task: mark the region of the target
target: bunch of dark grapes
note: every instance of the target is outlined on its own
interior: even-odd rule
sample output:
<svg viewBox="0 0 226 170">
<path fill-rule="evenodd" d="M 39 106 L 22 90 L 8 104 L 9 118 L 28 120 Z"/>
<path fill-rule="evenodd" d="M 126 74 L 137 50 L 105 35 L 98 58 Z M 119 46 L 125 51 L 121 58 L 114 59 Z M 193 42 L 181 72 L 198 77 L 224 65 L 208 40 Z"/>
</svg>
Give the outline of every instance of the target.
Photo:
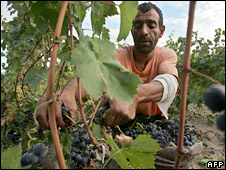
<svg viewBox="0 0 226 170">
<path fill-rule="evenodd" d="M 160 127 L 161 126 L 158 126 L 150 122 L 147 124 L 147 128 L 145 130 L 135 129 L 122 129 L 123 133 L 128 136 L 133 137 L 131 138 L 136 139 L 137 136 L 141 134 L 144 134 L 149 135 L 154 139 L 158 140 L 158 142 L 162 148 L 163 148 L 169 144 L 170 142 L 170 136 L 168 132 Z"/>
<path fill-rule="evenodd" d="M 194 134 L 194 136 L 197 132 L 196 129 L 192 129 L 191 132 L 188 127 L 185 126 L 184 129 L 184 145 L 187 146 L 193 146 L 195 143 L 196 142 L 193 136 L 191 135 Z M 170 133 L 171 139 L 172 142 L 177 145 L 177 141 L 179 129 L 179 120 L 176 120 L 175 122 L 168 125 L 167 127 L 167 131 Z"/>
<path fill-rule="evenodd" d="M 90 159 L 94 159 L 96 158 L 96 154 L 92 149 L 92 142 L 88 134 L 86 129 L 82 128 L 79 128 L 75 130 L 73 135 L 74 137 L 72 141 L 72 147 L 70 156 L 73 161 L 71 163 L 71 169 L 83 169 L 89 163 Z"/>
<path fill-rule="evenodd" d="M 133 129 L 126 127 L 121 128 L 122 132 L 126 135 L 131 137 L 135 140 L 138 135 L 145 134 L 150 135 L 152 138 L 158 140 L 159 145 L 163 148 L 169 145 L 170 142 L 172 142 L 177 145 L 178 130 L 179 126 L 179 122 L 178 120 L 168 125 L 166 129 L 163 129 L 162 127 L 150 122 L 147 125 L 146 123 L 146 128 L 143 130 L 133 128 Z M 186 146 L 190 146 L 194 145 L 196 141 L 192 135 L 192 134 L 196 134 L 196 130 L 194 129 L 190 131 L 188 127 L 185 127 L 184 144 Z M 115 135 L 120 133 L 117 129 L 113 129 L 113 138 Z"/>
<path fill-rule="evenodd" d="M 34 145 L 33 150 L 32 152 L 27 152 L 23 154 L 20 161 L 22 166 L 25 166 L 31 164 L 42 163 L 45 159 L 47 153 L 47 149 L 44 144 L 40 143 L 38 143 Z"/>
</svg>

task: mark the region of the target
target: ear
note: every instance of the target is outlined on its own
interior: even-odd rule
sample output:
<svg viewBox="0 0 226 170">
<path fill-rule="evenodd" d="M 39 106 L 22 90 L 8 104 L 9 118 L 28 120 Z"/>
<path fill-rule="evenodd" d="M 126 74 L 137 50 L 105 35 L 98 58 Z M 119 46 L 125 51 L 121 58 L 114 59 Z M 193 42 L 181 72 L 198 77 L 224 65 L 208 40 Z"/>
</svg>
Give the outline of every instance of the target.
<svg viewBox="0 0 226 170">
<path fill-rule="evenodd" d="M 163 36 L 165 29 L 165 25 L 163 25 L 160 30 L 159 38 L 161 38 Z"/>
</svg>

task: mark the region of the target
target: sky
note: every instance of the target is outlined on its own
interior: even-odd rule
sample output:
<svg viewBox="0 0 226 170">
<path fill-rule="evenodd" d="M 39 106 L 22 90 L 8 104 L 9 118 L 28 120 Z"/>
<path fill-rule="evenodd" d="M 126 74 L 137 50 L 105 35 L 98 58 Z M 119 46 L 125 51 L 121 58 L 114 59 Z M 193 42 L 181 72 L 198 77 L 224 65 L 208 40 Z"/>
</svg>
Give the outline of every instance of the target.
<svg viewBox="0 0 226 170">
<path fill-rule="evenodd" d="M 163 23 L 166 27 L 165 32 L 163 36 L 159 41 L 157 45 L 160 46 L 164 46 L 169 38 L 169 34 L 173 33 L 173 40 L 177 40 L 179 36 L 186 37 L 187 32 L 187 28 L 189 9 L 189 1 L 139 1 L 138 4 L 145 2 L 151 2 L 160 8 L 163 14 Z M 197 1 L 196 4 L 194 22 L 193 31 L 198 31 L 198 37 L 204 37 L 205 40 L 209 39 L 213 40 L 215 33 L 215 29 L 220 28 L 225 29 L 225 1 Z M 115 43 L 119 33 L 120 27 L 120 15 L 116 15 L 111 17 L 107 17 L 105 25 L 110 31 L 110 41 Z M 10 12 L 8 11 L 6 6 L 7 2 L 5 1 L 1 1 L 1 19 L 6 17 L 7 21 L 12 20 L 13 16 L 10 16 Z M 91 25 L 90 14 L 90 9 L 88 11 L 82 25 L 83 29 L 92 29 Z M 126 39 L 119 42 L 121 44 L 125 43 L 133 45 L 133 40 L 130 32 L 129 35 Z M 84 30 L 85 35 L 92 35 L 92 31 L 88 31 Z M 5 58 L 1 57 L 1 63 L 7 62 Z M 122 1 L 114 1 L 118 5 L 122 3 Z M 119 8 L 117 5 L 118 12 L 121 13 Z M 1 70 L 2 72 L 2 65 Z"/>
</svg>

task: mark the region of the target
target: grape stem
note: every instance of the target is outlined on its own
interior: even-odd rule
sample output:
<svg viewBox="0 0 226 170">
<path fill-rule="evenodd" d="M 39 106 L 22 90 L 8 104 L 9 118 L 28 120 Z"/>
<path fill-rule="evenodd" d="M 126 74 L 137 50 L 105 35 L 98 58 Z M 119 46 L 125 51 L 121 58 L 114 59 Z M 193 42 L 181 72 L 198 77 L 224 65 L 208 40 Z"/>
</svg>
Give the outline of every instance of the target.
<svg viewBox="0 0 226 170">
<path fill-rule="evenodd" d="M 81 91 L 81 79 L 79 78 L 77 78 L 78 88 L 78 94 L 79 98 L 78 100 L 80 108 L 80 113 L 81 113 L 84 124 L 85 129 L 86 128 L 90 138 L 95 146 L 96 146 L 98 150 L 101 150 L 100 145 L 95 139 L 92 134 L 87 122 L 86 119 L 84 112 L 85 106 L 82 102 Z"/>
<path fill-rule="evenodd" d="M 99 101 L 96 108 L 94 113 L 89 124 L 89 128 L 92 127 L 92 124 L 95 116 L 100 104 L 100 101 Z"/>
<path fill-rule="evenodd" d="M 119 132 L 125 136 L 123 132 L 121 130 L 119 126 L 117 124 L 116 128 L 120 131 Z"/>
</svg>

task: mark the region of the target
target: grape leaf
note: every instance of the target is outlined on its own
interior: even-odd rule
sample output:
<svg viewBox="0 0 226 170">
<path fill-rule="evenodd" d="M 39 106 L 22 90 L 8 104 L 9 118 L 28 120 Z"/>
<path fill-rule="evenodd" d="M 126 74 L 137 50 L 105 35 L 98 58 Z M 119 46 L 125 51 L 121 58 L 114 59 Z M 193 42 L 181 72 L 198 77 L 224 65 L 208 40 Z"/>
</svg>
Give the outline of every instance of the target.
<svg viewBox="0 0 226 170">
<path fill-rule="evenodd" d="M 81 22 L 82 21 L 83 21 L 85 17 L 86 13 L 86 9 L 90 6 L 89 2 L 85 2 L 84 4 L 84 1 L 76 1 L 76 5 L 78 3 L 82 3 L 79 5 L 74 6 L 76 7 L 76 14 Z M 73 1 L 72 2 L 73 4 Z"/>
<path fill-rule="evenodd" d="M 61 2 L 57 2 L 55 1 L 51 2 L 45 1 L 35 1 L 37 2 L 33 4 L 31 8 L 31 12 L 30 12 L 32 16 L 36 16 L 34 18 L 34 22 L 37 26 L 38 29 L 44 34 L 48 28 L 49 25 L 54 32 L 55 30 L 59 14 L 61 7 Z M 66 12 L 62 28 L 62 34 L 67 34 L 68 28 L 68 17 Z"/>
<path fill-rule="evenodd" d="M 103 26 L 105 23 L 105 18 L 113 15 L 118 14 L 117 9 L 114 5 L 111 5 L 115 3 L 111 1 L 108 1 L 112 3 L 112 4 L 108 4 L 104 3 L 103 4 L 96 2 L 92 2 L 91 7 L 92 7 L 91 12 L 91 20 L 93 32 L 95 34 L 100 35 L 103 30 Z"/>
<path fill-rule="evenodd" d="M 137 11 L 138 1 L 123 1 L 122 4 L 119 5 L 121 14 L 120 32 L 117 39 L 118 42 L 122 40 L 123 39 L 125 40 L 128 35 L 130 30 L 131 30 L 132 26 L 132 22 L 134 18 L 136 15 Z"/>
<path fill-rule="evenodd" d="M 1 169 L 21 169 L 20 159 L 22 155 L 22 148 L 20 143 L 19 145 L 12 147 L 9 148 L 5 151 L 1 153 Z"/>
<path fill-rule="evenodd" d="M 105 19 L 102 14 L 102 4 L 101 4 L 97 2 L 92 2 L 91 5 L 91 19 L 92 29 L 94 34 L 100 35 L 104 24 L 105 24 Z"/>
<path fill-rule="evenodd" d="M 155 168 L 154 163 L 155 159 L 154 156 L 156 152 L 162 149 L 157 142 L 158 141 L 153 139 L 148 135 L 140 135 L 134 140 L 133 140 L 129 143 L 123 144 L 122 142 L 122 148 L 120 149 L 117 147 L 114 148 L 116 149 L 111 151 L 111 155 L 115 154 L 114 155 L 114 157 L 118 164 L 124 169 L 128 169 L 130 164 L 134 169 L 140 169 L 138 168 L 146 169 Z M 113 146 L 117 145 L 116 144 L 113 140 L 114 139 L 109 139 L 108 138 L 107 143 Z M 128 159 L 129 161 L 126 160 Z"/>
<path fill-rule="evenodd" d="M 75 64 L 78 68 L 76 73 L 78 77 L 82 79 L 82 87 L 86 89 L 88 93 L 92 95 L 95 100 L 98 100 L 103 93 L 106 87 L 107 92 L 111 98 L 116 98 L 122 101 L 132 103 L 134 99 L 133 100 L 133 95 L 138 94 L 136 89 L 138 85 L 142 82 L 138 75 L 130 72 L 120 64 L 118 60 L 114 59 L 116 50 L 114 44 L 106 40 L 101 40 L 96 38 L 92 39 L 87 36 L 84 41 L 80 42 L 75 50 L 72 51 L 71 60 L 71 64 Z M 124 72 L 121 71 L 123 68 Z"/>
<path fill-rule="evenodd" d="M 28 83 L 29 84 L 30 84 L 32 88 L 37 89 L 38 86 L 41 80 L 47 80 L 48 76 L 46 68 L 43 68 L 37 69 L 33 67 L 34 68 L 31 68 L 27 74 L 26 79 L 26 80 Z"/>
</svg>

